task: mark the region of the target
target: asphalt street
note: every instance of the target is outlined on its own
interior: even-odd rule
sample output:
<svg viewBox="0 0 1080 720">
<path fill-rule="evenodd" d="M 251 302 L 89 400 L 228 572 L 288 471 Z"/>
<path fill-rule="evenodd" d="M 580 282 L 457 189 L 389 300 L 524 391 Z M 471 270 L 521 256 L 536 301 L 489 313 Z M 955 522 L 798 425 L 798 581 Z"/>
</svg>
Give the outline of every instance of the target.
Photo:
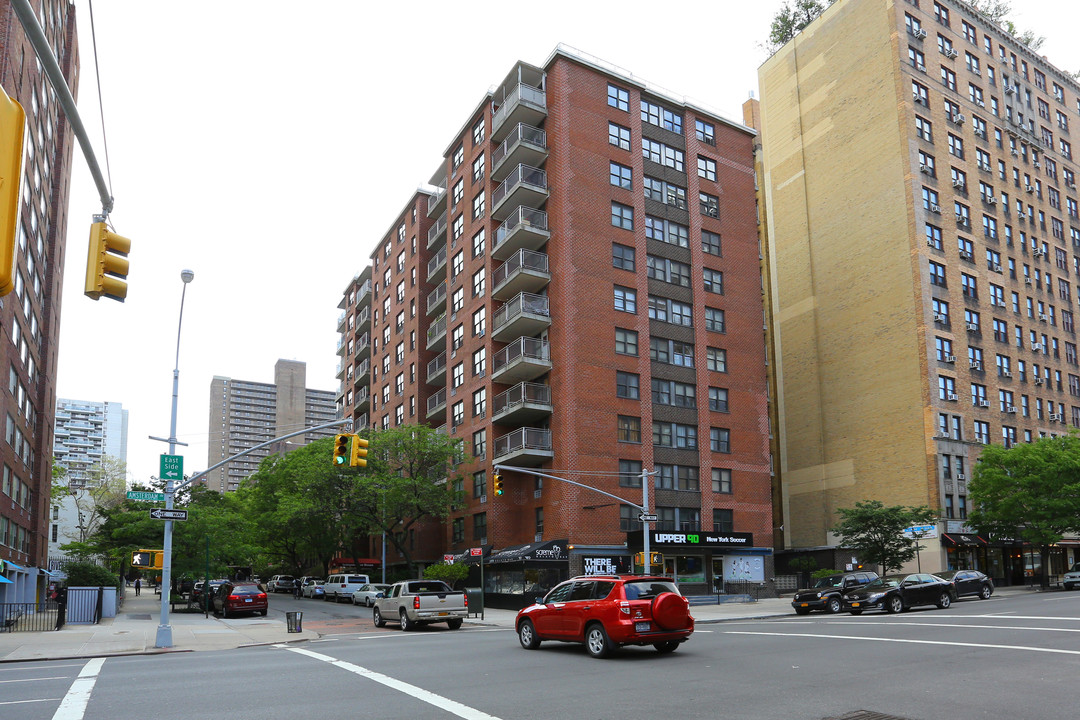
<svg viewBox="0 0 1080 720">
<path fill-rule="evenodd" d="M 467 627 L 457 631 L 434 625 L 409 633 L 371 628 L 366 609 L 287 599 L 341 627 L 315 641 L 209 652 L 7 664 L 0 666 L 0 716 L 6 720 L 70 720 L 181 719 L 233 712 L 257 714 L 261 718 L 503 718 L 711 718 L 796 720 L 853 717 L 858 711 L 911 720 L 998 718 L 1054 719 L 1073 717 L 1075 679 L 1080 672 L 1080 593 L 1056 592 L 962 601 L 945 610 L 918 609 L 899 614 L 788 616 L 700 625 L 692 638 L 672 655 L 659 655 L 651 648 L 626 648 L 608 660 L 591 659 L 580 646 L 546 642 L 536 651 L 522 650 L 511 628 Z"/>
</svg>

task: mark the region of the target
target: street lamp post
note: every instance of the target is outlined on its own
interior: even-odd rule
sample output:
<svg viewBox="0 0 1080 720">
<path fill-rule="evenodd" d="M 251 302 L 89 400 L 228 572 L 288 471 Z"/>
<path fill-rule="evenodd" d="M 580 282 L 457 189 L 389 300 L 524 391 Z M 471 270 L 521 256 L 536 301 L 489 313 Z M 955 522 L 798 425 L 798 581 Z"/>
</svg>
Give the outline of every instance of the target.
<svg viewBox="0 0 1080 720">
<path fill-rule="evenodd" d="M 173 521 L 166 519 L 164 530 L 160 620 L 156 635 L 155 647 L 162 648 L 172 647 L 172 629 L 169 623 L 169 602 L 171 598 L 171 565 Z M 169 455 L 175 455 L 176 446 L 180 444 L 176 437 L 178 394 L 180 335 L 182 324 L 183 308 L 187 284 L 193 280 L 194 272 L 186 268 L 180 273 L 183 284 L 177 335 L 176 357 L 173 374 L 170 434 L 167 440 L 169 447 Z M 166 481 L 165 494 L 166 509 L 170 511 L 173 507 L 174 493 L 174 480 L 169 477 Z"/>
</svg>

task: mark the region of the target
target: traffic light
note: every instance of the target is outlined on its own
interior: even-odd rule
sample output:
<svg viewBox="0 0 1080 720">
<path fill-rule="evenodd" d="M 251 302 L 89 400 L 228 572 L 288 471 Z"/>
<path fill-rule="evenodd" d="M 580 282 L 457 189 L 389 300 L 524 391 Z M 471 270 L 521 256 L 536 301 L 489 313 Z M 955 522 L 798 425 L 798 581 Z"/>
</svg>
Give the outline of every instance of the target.
<svg viewBox="0 0 1080 720">
<path fill-rule="evenodd" d="M 0 88 L 0 160 L 0 297 L 10 293 L 14 285 L 14 250 L 16 242 L 23 148 L 25 136 L 25 114 L 21 105 Z"/>
<path fill-rule="evenodd" d="M 123 302 L 127 293 L 126 279 L 129 267 L 126 257 L 130 249 L 130 240 L 109 231 L 102 216 L 94 216 L 98 220 L 91 225 L 86 275 L 85 294 L 96 301 L 103 295 Z"/>
<path fill-rule="evenodd" d="M 350 459 L 350 467 L 366 467 L 367 463 L 366 458 L 368 451 L 369 441 L 354 434 Z"/>
<path fill-rule="evenodd" d="M 651 565 L 663 565 L 663 557 L 661 553 L 657 552 L 650 552 Z"/>
<path fill-rule="evenodd" d="M 496 496 L 502 496 L 504 493 L 502 475 L 496 472 L 493 476 L 493 491 Z"/>
<path fill-rule="evenodd" d="M 337 434 L 335 437 L 334 446 L 333 463 L 338 466 L 344 466 L 349 460 L 350 450 L 352 435 L 348 434 Z"/>
<path fill-rule="evenodd" d="M 149 568 L 154 567 L 153 554 L 146 551 L 133 551 L 131 558 L 131 566 Z"/>
</svg>

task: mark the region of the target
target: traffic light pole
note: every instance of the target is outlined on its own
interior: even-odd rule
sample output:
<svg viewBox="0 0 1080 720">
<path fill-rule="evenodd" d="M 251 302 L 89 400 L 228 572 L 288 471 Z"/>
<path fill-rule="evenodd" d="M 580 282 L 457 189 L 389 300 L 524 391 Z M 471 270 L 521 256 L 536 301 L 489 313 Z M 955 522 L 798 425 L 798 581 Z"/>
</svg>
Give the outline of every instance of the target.
<svg viewBox="0 0 1080 720">
<path fill-rule="evenodd" d="M 642 505 L 640 505 L 621 497 L 589 485 L 553 475 L 537 471 L 533 469 L 506 465 L 496 464 L 493 469 L 497 473 L 508 470 L 560 481 L 599 493 L 639 509 L 643 517 L 649 514 L 648 478 L 659 471 L 647 471 L 643 469 L 641 475 L 643 495 Z M 650 537 L 649 524 L 651 520 L 641 519 L 643 527 L 643 547 L 647 568 L 651 568 Z"/>
</svg>

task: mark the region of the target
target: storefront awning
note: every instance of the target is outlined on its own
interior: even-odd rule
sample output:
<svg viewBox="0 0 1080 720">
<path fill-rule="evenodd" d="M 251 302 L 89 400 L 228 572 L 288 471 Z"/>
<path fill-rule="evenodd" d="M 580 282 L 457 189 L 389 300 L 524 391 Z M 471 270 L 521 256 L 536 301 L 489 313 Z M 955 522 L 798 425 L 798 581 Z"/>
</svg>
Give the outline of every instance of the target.
<svg viewBox="0 0 1080 720">
<path fill-rule="evenodd" d="M 10 569 L 21 571 L 26 571 L 26 568 L 15 563 L 9 560 L 0 560 L 0 572 Z"/>
<path fill-rule="evenodd" d="M 988 542 L 979 536 L 970 534 L 952 534 L 942 533 L 941 540 L 943 544 L 949 547 L 986 547 Z"/>
<path fill-rule="evenodd" d="M 0 576 L 0 584 L 6 583 L 8 584 L 12 584 L 14 583 L 10 580 L 9 580 L 1 575 Z"/>
<path fill-rule="evenodd" d="M 564 562 L 568 560 L 568 540 L 556 540 L 508 547 L 490 554 L 485 562 L 490 564 L 527 561 L 560 561 Z"/>
</svg>

